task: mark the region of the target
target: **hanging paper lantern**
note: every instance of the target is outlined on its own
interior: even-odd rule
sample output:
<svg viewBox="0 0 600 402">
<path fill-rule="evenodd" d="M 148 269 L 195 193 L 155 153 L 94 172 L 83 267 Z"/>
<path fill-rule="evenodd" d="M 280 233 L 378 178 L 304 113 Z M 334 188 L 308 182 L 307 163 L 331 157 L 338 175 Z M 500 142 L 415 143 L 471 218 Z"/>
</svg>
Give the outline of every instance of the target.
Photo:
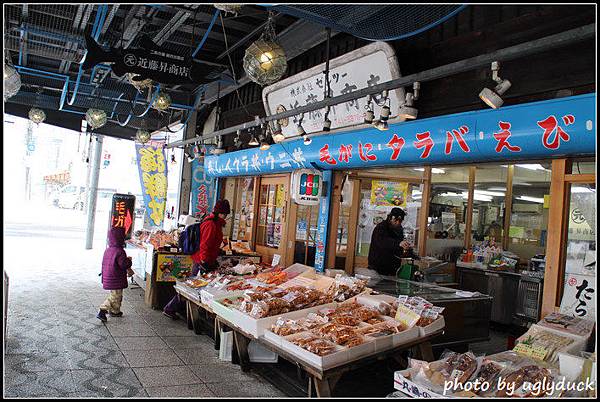
<svg viewBox="0 0 600 402">
<path fill-rule="evenodd" d="M 237 15 L 241 10 L 242 6 L 242 4 L 221 3 L 219 4 L 214 4 L 214 7 L 218 9 L 227 13 L 232 13 Z"/>
<path fill-rule="evenodd" d="M 160 111 L 164 111 L 168 109 L 171 105 L 172 101 L 171 102 L 171 98 L 168 93 L 164 92 L 161 91 L 157 96 L 152 106 L 155 109 Z"/>
<path fill-rule="evenodd" d="M 93 128 L 91 129 L 96 129 L 101 127 L 105 125 L 107 121 L 107 116 L 105 111 L 100 109 L 95 109 L 91 108 L 86 111 L 86 120 L 88 124 Z"/>
<path fill-rule="evenodd" d="M 35 108 L 31 108 L 28 114 L 29 119 L 33 122 L 37 124 L 39 124 L 43 122 L 46 118 L 46 114 L 45 113 L 42 109 L 37 108 L 33 107 Z"/>
<path fill-rule="evenodd" d="M 21 86 L 21 81 L 20 76 L 16 69 L 12 65 L 8 64 L 4 64 L 4 101 L 6 101 L 13 96 L 20 90 Z"/>
<path fill-rule="evenodd" d="M 243 64 L 244 69 L 250 79 L 254 82 L 262 86 L 269 85 L 278 81 L 285 73 L 287 69 L 287 61 L 284 49 L 275 41 L 265 38 L 261 38 L 253 43 L 246 49 Z"/>
<path fill-rule="evenodd" d="M 139 129 L 136 134 L 136 141 L 142 144 L 144 144 L 148 142 L 150 140 L 151 136 L 151 135 L 147 130 Z"/>
</svg>

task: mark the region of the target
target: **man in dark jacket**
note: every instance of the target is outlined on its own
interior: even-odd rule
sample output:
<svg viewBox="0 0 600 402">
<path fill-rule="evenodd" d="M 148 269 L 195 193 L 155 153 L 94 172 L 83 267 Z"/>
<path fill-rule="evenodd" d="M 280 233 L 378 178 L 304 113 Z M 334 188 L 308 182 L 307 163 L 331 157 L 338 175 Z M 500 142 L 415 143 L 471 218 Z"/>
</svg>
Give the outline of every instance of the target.
<svg viewBox="0 0 600 402">
<path fill-rule="evenodd" d="M 409 255 L 411 246 L 409 242 L 405 240 L 402 225 L 405 216 L 405 212 L 399 208 L 393 208 L 385 221 L 378 224 L 373 231 L 370 246 L 368 258 L 369 269 L 375 270 L 382 275 L 395 275 L 397 269 L 400 265 L 400 259 Z"/>
</svg>

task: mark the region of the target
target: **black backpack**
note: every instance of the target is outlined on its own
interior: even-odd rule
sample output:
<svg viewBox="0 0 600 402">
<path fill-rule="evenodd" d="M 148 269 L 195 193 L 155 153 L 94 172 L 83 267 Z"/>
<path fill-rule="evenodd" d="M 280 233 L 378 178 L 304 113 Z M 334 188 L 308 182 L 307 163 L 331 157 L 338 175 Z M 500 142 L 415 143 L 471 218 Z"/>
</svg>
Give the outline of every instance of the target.
<svg viewBox="0 0 600 402">
<path fill-rule="evenodd" d="M 195 223 L 190 225 L 186 227 L 179 237 L 179 247 L 182 251 L 182 253 L 187 255 L 191 255 L 197 252 L 199 248 L 200 238 L 200 226 L 205 220 L 206 215 L 202 217 L 199 223 Z"/>
</svg>

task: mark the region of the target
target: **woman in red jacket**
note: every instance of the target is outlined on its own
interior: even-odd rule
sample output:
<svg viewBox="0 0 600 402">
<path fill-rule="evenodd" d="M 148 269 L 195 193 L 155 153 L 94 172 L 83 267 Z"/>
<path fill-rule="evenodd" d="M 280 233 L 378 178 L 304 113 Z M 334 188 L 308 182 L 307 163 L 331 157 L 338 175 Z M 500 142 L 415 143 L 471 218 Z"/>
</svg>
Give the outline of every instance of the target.
<svg viewBox="0 0 600 402">
<path fill-rule="evenodd" d="M 226 223 L 225 219 L 230 212 L 230 206 L 228 200 L 224 199 L 216 202 L 213 213 L 204 219 L 200 227 L 200 242 L 198 251 L 191 256 L 194 263 L 192 272 L 192 276 L 196 276 L 200 271 L 201 274 L 218 269 L 217 260 L 223 240 L 223 228 Z M 173 319 L 177 319 L 176 313 L 183 310 L 183 305 L 178 294 L 163 308 L 163 313 Z"/>
</svg>

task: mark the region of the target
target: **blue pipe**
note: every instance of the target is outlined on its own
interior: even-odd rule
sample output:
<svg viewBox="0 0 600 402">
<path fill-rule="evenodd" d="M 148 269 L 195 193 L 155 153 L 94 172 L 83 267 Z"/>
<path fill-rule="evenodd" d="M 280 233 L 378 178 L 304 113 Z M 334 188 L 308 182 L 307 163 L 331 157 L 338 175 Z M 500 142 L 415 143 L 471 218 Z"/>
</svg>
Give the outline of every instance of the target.
<svg viewBox="0 0 600 402">
<path fill-rule="evenodd" d="M 117 103 L 116 101 L 111 114 L 110 116 L 110 119 L 112 119 L 115 113 L 117 105 L 118 105 L 118 101 Z M 124 93 L 123 93 L 116 99 L 119 100 L 123 97 Z"/>
<path fill-rule="evenodd" d="M 13 66 L 19 70 L 24 70 L 22 71 L 28 72 L 28 71 L 46 75 L 47 76 L 53 76 L 65 79 L 69 77 L 66 75 L 50 72 L 33 68 L 17 65 Z"/>
<path fill-rule="evenodd" d="M 219 14 L 219 10 L 216 10 L 214 15 L 206 32 L 205 32 L 203 37 L 201 41 L 192 55 L 192 58 L 194 58 L 201 48 L 206 41 L 211 30 Z"/>
<path fill-rule="evenodd" d="M 61 97 L 59 105 L 59 110 L 62 110 L 64 106 L 65 98 L 66 100 L 66 95 L 68 90 L 68 86 L 70 79 L 71 78 L 67 77 L 64 84 L 62 94 L 61 92 Z"/>
<path fill-rule="evenodd" d="M 98 39 L 105 22 L 107 14 L 108 14 L 108 5 L 101 5 L 99 9 L 100 14 L 101 12 L 100 19 L 100 20 L 97 26 L 95 34 L 92 35 L 96 41 Z"/>
<path fill-rule="evenodd" d="M 73 105 L 78 91 L 82 75 L 83 75 L 83 71 L 82 67 L 86 57 L 87 57 L 87 50 L 84 55 L 83 59 L 80 63 L 79 71 L 77 77 L 74 90 L 70 100 L 67 101 L 68 105 Z M 96 14 L 96 18 L 93 26 L 92 33 L 99 32 L 97 27 L 101 19 L 102 8 L 100 8 Z"/>
</svg>

